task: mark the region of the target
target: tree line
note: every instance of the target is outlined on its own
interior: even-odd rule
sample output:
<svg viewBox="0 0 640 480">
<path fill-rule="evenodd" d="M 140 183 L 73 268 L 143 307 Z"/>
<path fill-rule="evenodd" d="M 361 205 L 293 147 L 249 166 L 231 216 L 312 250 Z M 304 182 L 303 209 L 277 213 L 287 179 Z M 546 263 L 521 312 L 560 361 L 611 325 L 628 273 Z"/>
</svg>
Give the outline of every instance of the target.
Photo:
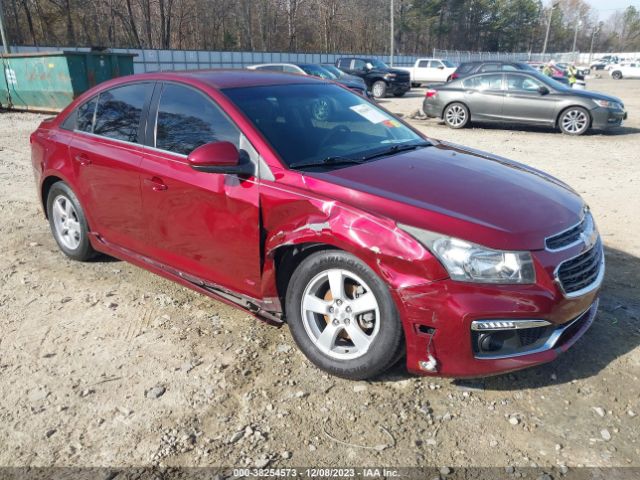
<svg viewBox="0 0 640 480">
<path fill-rule="evenodd" d="M 389 53 L 390 11 L 391 0 L 1 0 L 4 12 L 6 30 L 11 43 L 23 45 L 41 45 L 220 50 Z M 394 0 L 395 38 L 395 54 L 428 54 L 433 48 L 470 51 L 536 52 L 542 50 L 549 19 L 551 23 L 547 52 L 571 52 L 575 38 L 576 50 L 588 53 L 593 43 L 594 51 L 640 51 L 640 12 L 633 6 L 613 13 L 604 23 L 584 0 L 556 0 L 543 2 L 539 0 Z"/>
</svg>

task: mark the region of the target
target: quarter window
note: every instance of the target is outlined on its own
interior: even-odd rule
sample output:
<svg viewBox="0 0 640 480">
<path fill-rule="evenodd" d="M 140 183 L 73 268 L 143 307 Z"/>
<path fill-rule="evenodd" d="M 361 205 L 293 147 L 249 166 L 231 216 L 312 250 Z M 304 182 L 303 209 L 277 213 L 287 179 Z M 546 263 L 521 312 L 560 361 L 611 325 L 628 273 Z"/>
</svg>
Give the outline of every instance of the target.
<svg viewBox="0 0 640 480">
<path fill-rule="evenodd" d="M 138 142 L 138 134 L 142 110 L 150 88 L 149 84 L 131 84 L 102 92 L 99 96 L 93 133 L 109 138 L 131 142 Z"/>
<path fill-rule="evenodd" d="M 93 98 L 78 108 L 77 112 L 76 129 L 80 131 L 87 132 L 92 132 L 93 127 L 94 115 L 96 107 L 96 98 Z"/>
<path fill-rule="evenodd" d="M 156 126 L 156 148 L 180 154 L 187 155 L 199 146 L 212 142 L 227 141 L 239 147 L 240 132 L 237 128 L 210 99 L 203 94 L 187 87 L 173 84 L 165 84 L 159 102 Z"/>
</svg>

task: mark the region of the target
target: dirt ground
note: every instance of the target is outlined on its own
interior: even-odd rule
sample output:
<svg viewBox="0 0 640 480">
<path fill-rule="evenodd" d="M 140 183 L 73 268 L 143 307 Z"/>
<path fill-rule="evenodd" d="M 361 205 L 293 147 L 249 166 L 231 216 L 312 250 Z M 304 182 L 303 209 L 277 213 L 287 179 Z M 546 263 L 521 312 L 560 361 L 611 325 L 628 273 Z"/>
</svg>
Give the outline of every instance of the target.
<svg viewBox="0 0 640 480">
<path fill-rule="evenodd" d="M 482 127 L 453 131 L 433 120 L 412 122 L 429 135 L 506 156 L 550 172 L 575 187 L 591 205 L 606 245 L 607 271 L 599 318 L 583 339 L 554 363 L 514 374 L 473 381 L 411 377 L 401 367 L 373 382 L 349 382 L 320 373 L 298 352 L 287 329 L 267 326 L 245 314 L 123 262 L 103 258 L 85 265 L 68 260 L 58 251 L 37 203 L 30 161 L 28 136 L 44 116 L 32 114 L 0 112 L 0 466 L 129 466 L 133 465 L 244 466 L 516 466 L 640 466 L 640 220 L 640 81 L 591 80 L 589 88 L 620 96 L 629 110 L 629 121 L 617 132 L 571 138 L 549 130 Z M 421 106 L 423 91 L 415 90 L 404 98 L 383 101 L 392 111 L 407 114 Z"/>
</svg>

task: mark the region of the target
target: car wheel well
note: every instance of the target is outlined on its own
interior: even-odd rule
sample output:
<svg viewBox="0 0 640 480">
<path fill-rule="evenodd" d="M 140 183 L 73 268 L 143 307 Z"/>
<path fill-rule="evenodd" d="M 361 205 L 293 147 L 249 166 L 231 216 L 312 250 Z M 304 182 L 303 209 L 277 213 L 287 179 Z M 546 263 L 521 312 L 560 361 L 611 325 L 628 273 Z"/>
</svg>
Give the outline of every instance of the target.
<svg viewBox="0 0 640 480">
<path fill-rule="evenodd" d="M 586 111 L 589 118 L 589 128 L 591 128 L 592 123 L 593 119 L 589 110 L 583 106 L 579 105 L 571 105 L 561 110 L 557 116 L 555 122 L 555 127 L 558 128 L 560 119 L 564 113 L 568 110 L 572 108 L 580 108 L 585 110 Z"/>
<path fill-rule="evenodd" d="M 63 181 L 61 178 L 54 176 L 49 176 L 44 180 L 42 184 L 41 197 L 42 204 L 44 212 L 46 218 L 48 218 L 47 209 L 47 199 L 49 192 L 51 188 L 55 183 Z"/>
<path fill-rule="evenodd" d="M 325 250 L 340 250 L 337 248 L 328 244 L 318 243 L 303 243 L 301 244 L 282 246 L 276 249 L 274 257 L 276 280 L 276 286 L 278 294 L 284 309 L 286 294 L 289 283 L 294 271 L 303 260 L 314 253 Z"/>
</svg>

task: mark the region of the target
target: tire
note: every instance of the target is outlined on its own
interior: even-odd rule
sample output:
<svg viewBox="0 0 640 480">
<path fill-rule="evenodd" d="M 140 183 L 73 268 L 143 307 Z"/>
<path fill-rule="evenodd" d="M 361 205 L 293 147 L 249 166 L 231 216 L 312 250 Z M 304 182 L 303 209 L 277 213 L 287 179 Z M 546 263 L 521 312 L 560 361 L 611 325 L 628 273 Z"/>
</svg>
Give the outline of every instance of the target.
<svg viewBox="0 0 640 480">
<path fill-rule="evenodd" d="M 558 119 L 558 126 L 561 132 L 568 135 L 578 136 L 587 132 L 590 126 L 591 119 L 588 111 L 584 108 L 575 106 L 576 107 L 569 107 L 561 113 Z"/>
<path fill-rule="evenodd" d="M 403 330 L 396 307 L 386 284 L 365 264 L 353 255 L 340 251 L 331 250 L 314 253 L 301 262 L 291 277 L 286 296 L 287 321 L 295 342 L 308 359 L 319 368 L 333 375 L 354 380 L 368 379 L 379 375 L 395 364 L 404 352 Z"/>
<path fill-rule="evenodd" d="M 46 202 L 49 222 L 52 233 L 59 247 L 66 256 L 77 261 L 86 261 L 94 257 L 96 253 L 89 241 L 89 229 L 84 212 L 73 190 L 65 183 L 61 181 L 52 185 L 49 191 Z"/>
<path fill-rule="evenodd" d="M 397 98 L 404 96 L 406 92 L 398 92 L 393 94 L 394 97 L 399 97 Z"/>
<path fill-rule="evenodd" d="M 611 75 L 613 79 L 618 80 L 622 79 L 623 77 L 622 73 L 619 71 L 613 71 Z"/>
<path fill-rule="evenodd" d="M 412 82 L 411 85 L 412 88 L 418 88 L 422 85 L 419 83 Z"/>
<path fill-rule="evenodd" d="M 386 96 L 387 84 L 383 80 L 379 80 L 375 82 L 374 82 L 371 90 L 374 97 L 375 98 L 383 98 Z"/>
<path fill-rule="evenodd" d="M 450 128 L 459 129 L 466 127 L 469 123 L 470 113 L 466 105 L 455 101 L 446 107 L 443 112 L 443 120 Z"/>
</svg>

